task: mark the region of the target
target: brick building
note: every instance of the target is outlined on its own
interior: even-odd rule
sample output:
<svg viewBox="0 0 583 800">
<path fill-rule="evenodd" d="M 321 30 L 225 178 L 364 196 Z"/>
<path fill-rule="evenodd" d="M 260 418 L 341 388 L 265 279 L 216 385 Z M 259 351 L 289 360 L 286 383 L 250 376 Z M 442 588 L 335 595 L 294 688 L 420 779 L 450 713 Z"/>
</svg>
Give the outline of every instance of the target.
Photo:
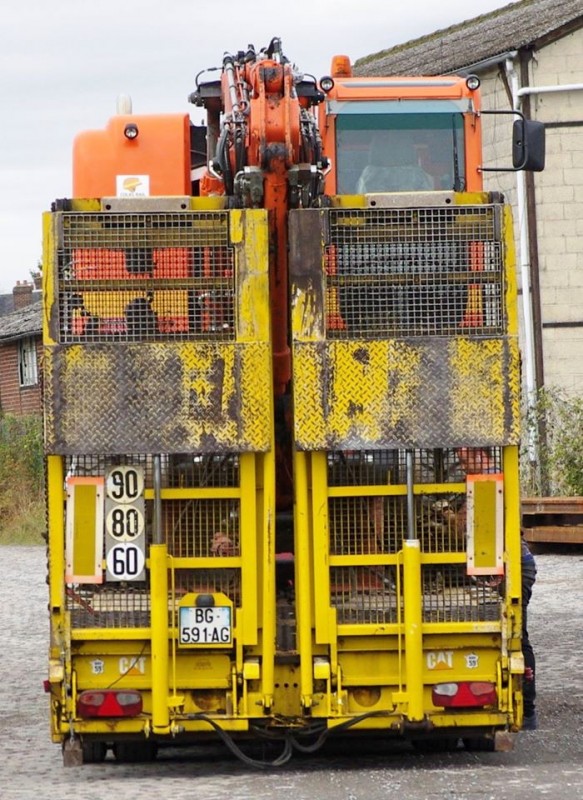
<svg viewBox="0 0 583 800">
<path fill-rule="evenodd" d="M 510 110 L 519 106 L 526 116 L 544 122 L 546 130 L 547 154 L 545 171 L 518 175 L 510 172 L 484 172 L 485 189 L 503 192 L 514 208 L 520 286 L 528 291 L 521 299 L 521 339 L 527 389 L 555 386 L 573 394 L 583 394 L 583 6 L 580 0 L 521 0 L 497 10 L 356 61 L 355 73 L 362 76 L 393 75 L 479 74 L 482 84 L 482 106 L 484 110 Z M 511 117 L 483 116 L 484 166 L 510 164 Z"/>
<path fill-rule="evenodd" d="M 42 323 L 40 293 L 35 291 L 32 284 L 18 282 L 13 289 L 12 295 L 0 295 L 0 413 L 24 415 L 41 412 L 40 372 L 42 348 Z"/>
</svg>

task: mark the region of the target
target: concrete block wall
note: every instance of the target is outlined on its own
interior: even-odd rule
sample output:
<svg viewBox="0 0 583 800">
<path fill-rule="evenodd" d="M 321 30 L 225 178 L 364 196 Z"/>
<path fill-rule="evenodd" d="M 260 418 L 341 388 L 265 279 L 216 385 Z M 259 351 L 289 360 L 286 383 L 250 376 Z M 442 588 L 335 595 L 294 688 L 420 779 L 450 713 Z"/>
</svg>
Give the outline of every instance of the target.
<svg viewBox="0 0 583 800">
<path fill-rule="evenodd" d="M 546 124 L 547 157 L 545 170 L 535 175 L 536 207 L 541 295 L 543 355 L 546 385 L 561 388 L 572 394 L 583 395 L 583 91 L 572 91 L 533 95 L 531 99 L 532 116 Z M 535 87 L 577 84 L 583 84 L 583 29 L 563 37 L 536 52 L 530 70 L 530 84 Z M 505 117 L 484 117 L 484 146 L 485 164 L 490 165 L 508 162 L 508 139 L 510 126 Z M 482 75 L 483 109 L 508 109 L 510 105 L 504 82 L 495 68 Z M 516 200 L 515 177 L 512 173 L 485 174 L 486 189 L 502 191 L 514 205 Z M 515 232 L 518 243 L 518 221 L 515 214 Z"/>
</svg>

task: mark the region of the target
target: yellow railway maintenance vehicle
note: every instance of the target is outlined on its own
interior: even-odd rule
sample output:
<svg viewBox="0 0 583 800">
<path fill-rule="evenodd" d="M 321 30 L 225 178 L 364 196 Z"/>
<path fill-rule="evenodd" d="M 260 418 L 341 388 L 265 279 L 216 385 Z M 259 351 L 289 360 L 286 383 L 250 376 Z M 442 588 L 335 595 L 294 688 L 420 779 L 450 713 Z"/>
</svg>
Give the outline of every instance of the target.
<svg viewBox="0 0 583 800">
<path fill-rule="evenodd" d="M 151 760 L 160 746 L 199 743 L 217 736 L 250 765 L 284 764 L 296 750 L 313 752 L 333 734 L 404 737 L 416 743 L 460 741 L 508 747 L 522 720 L 522 680 L 518 458 L 520 381 L 512 223 L 502 198 L 482 191 L 479 82 L 472 77 L 355 79 L 345 57 L 334 59 L 332 75 L 317 82 L 297 75 L 275 38 L 266 50 L 225 55 L 219 79 L 198 80 L 190 100 L 207 111 L 207 126 L 195 128 L 187 115 L 116 115 L 104 130 L 82 133 L 74 144 L 72 198 L 56 201 L 44 221 L 44 383 L 49 529 L 50 650 L 49 681 L 52 739 L 63 746 L 65 764 L 102 760 L 111 748 L 118 760 Z M 517 168 L 542 168 L 541 129 L 519 118 L 514 143 Z M 267 740 L 280 748 L 271 762 L 250 756 L 247 743 Z M 484 462 L 461 472 L 460 452 Z"/>
</svg>

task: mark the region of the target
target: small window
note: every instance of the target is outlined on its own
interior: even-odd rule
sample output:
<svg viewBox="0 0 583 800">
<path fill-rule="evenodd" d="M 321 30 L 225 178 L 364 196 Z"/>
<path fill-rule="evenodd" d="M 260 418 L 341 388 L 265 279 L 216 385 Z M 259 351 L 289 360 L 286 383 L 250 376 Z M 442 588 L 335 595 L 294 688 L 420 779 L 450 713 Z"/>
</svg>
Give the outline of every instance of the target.
<svg viewBox="0 0 583 800">
<path fill-rule="evenodd" d="M 20 341 L 19 346 L 19 378 L 20 386 L 32 386 L 38 384 L 37 353 L 35 340 L 31 336 Z"/>
</svg>

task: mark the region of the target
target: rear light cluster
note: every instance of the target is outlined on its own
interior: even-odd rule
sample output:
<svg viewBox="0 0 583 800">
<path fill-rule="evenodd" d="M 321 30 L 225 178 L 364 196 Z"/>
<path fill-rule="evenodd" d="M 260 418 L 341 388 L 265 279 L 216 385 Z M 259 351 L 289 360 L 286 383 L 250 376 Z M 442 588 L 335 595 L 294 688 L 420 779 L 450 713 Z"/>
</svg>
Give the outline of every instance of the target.
<svg viewBox="0 0 583 800">
<path fill-rule="evenodd" d="M 79 695 L 77 701 L 77 710 L 78 716 L 85 718 L 108 717 L 133 717 L 141 714 L 143 705 L 140 693 L 132 690 L 86 690 Z"/>
<path fill-rule="evenodd" d="M 432 692 L 433 705 L 450 708 L 465 708 L 491 706 L 497 703 L 497 695 L 495 684 L 488 682 L 453 682 L 434 685 Z"/>
</svg>

